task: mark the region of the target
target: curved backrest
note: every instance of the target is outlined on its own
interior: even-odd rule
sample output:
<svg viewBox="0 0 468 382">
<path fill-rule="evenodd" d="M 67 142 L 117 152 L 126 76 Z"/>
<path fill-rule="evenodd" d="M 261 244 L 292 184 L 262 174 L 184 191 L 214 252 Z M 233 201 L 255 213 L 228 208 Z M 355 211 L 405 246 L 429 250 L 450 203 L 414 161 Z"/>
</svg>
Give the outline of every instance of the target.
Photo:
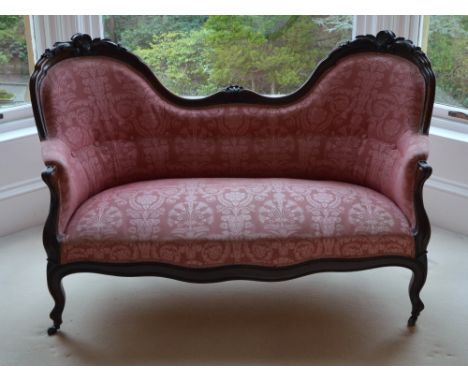
<svg viewBox="0 0 468 382">
<path fill-rule="evenodd" d="M 414 138 L 427 133 L 434 95 L 434 78 L 425 55 L 408 41 L 395 38 L 392 32 L 381 32 L 377 37 L 361 36 L 331 53 L 318 67 L 307 83 L 295 94 L 271 99 L 234 86 L 205 99 L 193 100 L 182 99 L 168 92 L 141 61 L 118 46 L 105 40 L 90 40 L 89 36 L 79 35 L 65 46 L 58 45 L 54 51 L 46 53 L 38 63 L 31 82 L 36 119 L 41 138 L 59 141 L 67 146 L 73 156 L 79 160 L 94 192 L 128 182 L 148 179 L 186 177 L 280 177 L 345 181 L 363 185 L 391 194 L 383 174 L 389 176 L 399 157 Z"/>
</svg>

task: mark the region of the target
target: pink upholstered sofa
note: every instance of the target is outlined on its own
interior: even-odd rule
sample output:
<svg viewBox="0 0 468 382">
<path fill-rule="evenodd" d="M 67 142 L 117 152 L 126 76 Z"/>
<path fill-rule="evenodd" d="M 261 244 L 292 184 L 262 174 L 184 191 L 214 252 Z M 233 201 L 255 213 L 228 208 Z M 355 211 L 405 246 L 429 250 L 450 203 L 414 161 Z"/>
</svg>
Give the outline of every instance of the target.
<svg viewBox="0 0 468 382">
<path fill-rule="evenodd" d="M 115 43 L 79 34 L 45 52 L 37 64 L 29 86 L 46 169 L 42 175 L 51 192 L 51 210 L 44 229 L 44 243 L 48 257 L 48 287 L 55 301 L 49 334 L 55 333 L 61 325 L 65 299 L 61 282 L 63 277 L 74 272 L 94 272 L 125 276 L 155 275 L 193 282 L 211 282 L 235 279 L 278 281 L 324 271 L 351 271 L 384 266 L 403 266 L 414 272 L 409 291 L 413 309 L 408 324 L 413 325 L 424 306 L 419 296 L 427 274 L 426 250 L 431 230 L 422 202 L 422 186 L 432 171 L 426 160 L 428 153 L 428 131 L 434 96 L 434 78 L 428 58 L 410 42 L 384 30 L 376 36 L 361 36 L 335 49 L 316 69 L 308 81 L 295 93 L 273 99 L 233 85 L 204 99 L 183 99 L 166 90 L 142 61 Z"/>
</svg>

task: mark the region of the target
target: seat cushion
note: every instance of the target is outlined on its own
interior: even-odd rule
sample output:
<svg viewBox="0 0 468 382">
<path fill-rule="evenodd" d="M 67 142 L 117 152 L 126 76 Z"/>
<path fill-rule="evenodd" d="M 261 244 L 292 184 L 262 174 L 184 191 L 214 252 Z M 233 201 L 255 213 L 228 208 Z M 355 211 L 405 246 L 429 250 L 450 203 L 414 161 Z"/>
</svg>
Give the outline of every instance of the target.
<svg viewBox="0 0 468 382">
<path fill-rule="evenodd" d="M 192 179 L 165 179 L 133 183 L 106 190 L 94 196 L 81 205 L 72 217 L 64 235 L 61 250 L 61 263 L 82 262 L 162 262 L 188 267 L 211 267 L 223 265 L 244 264 L 278 267 L 324 258 L 355 258 L 393 255 L 414 257 L 414 240 L 407 219 L 395 204 L 386 197 L 370 189 L 341 182 L 281 179 L 196 178 Z"/>
</svg>

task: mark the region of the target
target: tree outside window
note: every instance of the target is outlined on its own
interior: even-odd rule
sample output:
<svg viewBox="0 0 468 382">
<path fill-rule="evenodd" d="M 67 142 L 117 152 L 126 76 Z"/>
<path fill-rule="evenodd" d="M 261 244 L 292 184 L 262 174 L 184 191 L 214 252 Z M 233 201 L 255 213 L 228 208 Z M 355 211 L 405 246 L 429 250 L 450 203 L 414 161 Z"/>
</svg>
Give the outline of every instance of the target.
<svg viewBox="0 0 468 382">
<path fill-rule="evenodd" d="M 177 94 L 185 96 L 205 96 L 215 92 L 231 84 L 236 84 L 260 93 L 270 95 L 291 93 L 298 89 L 310 76 L 318 62 L 324 58 L 336 44 L 351 39 L 353 16 L 104 16 L 105 36 L 116 40 L 142 58 L 153 70 L 155 74 L 166 87 Z"/>
<path fill-rule="evenodd" d="M 423 49 L 426 50 L 432 64 L 436 77 L 436 102 L 447 105 L 463 108 L 468 108 L 468 16 L 430 16 L 425 19 L 425 32 L 423 36 Z"/>
<path fill-rule="evenodd" d="M 22 16 L 9 15 L 5 16 L 0 16 L 0 109 L 2 109 L 24 103 L 28 98 L 28 92 L 27 85 L 29 78 L 28 56 L 27 43 L 26 41 L 24 17 Z"/>
</svg>

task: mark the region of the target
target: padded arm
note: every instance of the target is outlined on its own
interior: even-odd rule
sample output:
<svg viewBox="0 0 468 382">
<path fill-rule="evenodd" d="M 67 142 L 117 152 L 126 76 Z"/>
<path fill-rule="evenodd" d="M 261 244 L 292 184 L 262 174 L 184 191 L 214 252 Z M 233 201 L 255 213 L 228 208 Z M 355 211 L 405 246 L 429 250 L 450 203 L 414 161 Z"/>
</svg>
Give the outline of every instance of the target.
<svg viewBox="0 0 468 382">
<path fill-rule="evenodd" d="M 90 182 L 81 164 L 72 154 L 72 153 L 65 143 L 55 138 L 41 142 L 42 150 L 42 156 L 46 165 L 51 166 L 55 166 L 57 170 L 57 175 L 59 212 L 58 221 L 58 234 L 63 234 L 70 219 L 75 211 L 92 193 Z"/>
<path fill-rule="evenodd" d="M 382 180 L 382 192 L 391 198 L 400 208 L 406 216 L 413 228 L 416 226 L 415 199 L 415 191 L 417 186 L 416 182 L 418 171 L 418 162 L 422 160 L 426 160 L 428 156 L 428 136 L 415 133 L 408 133 L 399 140 L 398 148 L 399 156 L 390 174 L 381 174 L 387 178 Z"/>
</svg>

